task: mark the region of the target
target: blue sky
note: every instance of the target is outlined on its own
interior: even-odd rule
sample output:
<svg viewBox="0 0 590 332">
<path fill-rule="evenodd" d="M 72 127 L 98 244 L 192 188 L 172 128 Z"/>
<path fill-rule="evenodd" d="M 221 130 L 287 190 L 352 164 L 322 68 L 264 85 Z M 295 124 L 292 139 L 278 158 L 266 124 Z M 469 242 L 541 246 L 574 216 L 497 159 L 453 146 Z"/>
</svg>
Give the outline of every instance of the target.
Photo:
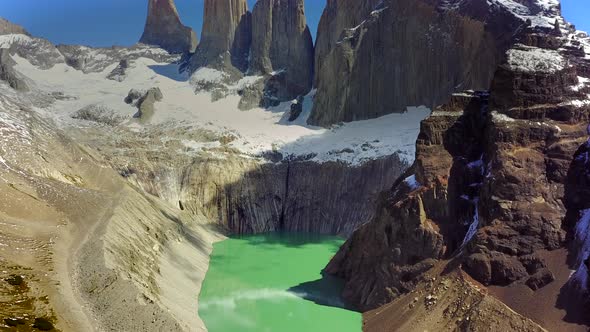
<svg viewBox="0 0 590 332">
<path fill-rule="evenodd" d="M 143 29 L 147 8 L 147 0 L 0 0 L 0 17 L 4 17 L 23 26 L 34 35 L 46 38 L 55 43 L 76 44 L 84 44 L 93 46 L 132 45 L 139 39 Z M 590 31 L 590 0 L 562 0 L 564 16 L 582 30 Z M 175 0 L 184 24 L 191 26 L 200 34 L 202 20 L 203 0 Z M 326 0 L 306 0 L 306 12 L 309 26 L 314 36 Z M 248 0 L 251 9 L 256 0 Z"/>
</svg>

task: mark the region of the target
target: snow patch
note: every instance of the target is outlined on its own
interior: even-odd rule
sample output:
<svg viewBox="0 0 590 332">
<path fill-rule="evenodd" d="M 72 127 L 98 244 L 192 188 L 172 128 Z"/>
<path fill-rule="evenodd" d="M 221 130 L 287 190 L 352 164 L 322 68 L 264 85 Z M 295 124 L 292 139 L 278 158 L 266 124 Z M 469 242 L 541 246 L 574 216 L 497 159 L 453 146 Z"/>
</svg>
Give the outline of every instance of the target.
<svg viewBox="0 0 590 332">
<path fill-rule="evenodd" d="M 567 63 L 566 61 L 557 51 L 526 46 L 522 45 L 518 45 L 517 48 L 510 49 L 507 53 L 509 68 L 513 70 L 528 73 L 553 73 L 562 70 L 566 67 Z"/>
<path fill-rule="evenodd" d="M 420 188 L 421 186 L 421 185 L 417 180 L 415 174 L 408 177 L 402 181 L 412 190 L 410 191 L 414 191 Z"/>
</svg>

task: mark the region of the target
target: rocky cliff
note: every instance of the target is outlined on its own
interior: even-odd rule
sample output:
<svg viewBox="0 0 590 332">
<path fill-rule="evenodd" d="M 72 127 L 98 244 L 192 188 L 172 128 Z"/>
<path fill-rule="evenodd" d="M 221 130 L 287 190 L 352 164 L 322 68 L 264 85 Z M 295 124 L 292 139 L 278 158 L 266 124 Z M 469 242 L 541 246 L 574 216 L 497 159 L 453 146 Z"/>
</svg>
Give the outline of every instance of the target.
<svg viewBox="0 0 590 332">
<path fill-rule="evenodd" d="M 560 19 L 553 27 L 527 26 L 515 37 L 517 43 L 506 53 L 506 59 L 495 71 L 489 91 L 456 93 L 447 104 L 436 109 L 430 117 L 422 122 L 414 166 L 387 192 L 383 193 L 375 219 L 355 232 L 326 268 L 326 272 L 342 276 L 347 280 L 344 295 L 349 302 L 362 309 L 376 308 L 415 288 L 422 274 L 444 259 L 454 258 L 452 266 L 461 267 L 483 285 L 498 285 L 523 284 L 535 291 L 552 282 L 557 271 L 551 270 L 543 257 L 545 252 L 567 247 L 573 238 L 577 238 L 579 258 L 573 268 L 581 275 L 587 276 L 584 230 L 587 226 L 580 214 L 586 207 L 580 203 L 587 189 L 577 180 L 583 172 L 584 148 L 577 149 L 587 140 L 586 129 L 590 112 L 588 77 L 587 37 Z"/>
<path fill-rule="evenodd" d="M 300 95 L 305 95 L 310 91 L 312 83 L 313 67 L 314 58 L 312 37 L 306 22 L 303 0 L 261 0 L 255 4 L 252 14 L 252 44 L 250 65 L 249 69 L 252 74 L 279 75 L 284 75 L 284 86 L 275 94 L 278 99 L 283 100 L 293 99 Z"/>
<path fill-rule="evenodd" d="M 29 35 L 29 34 L 24 28 L 9 21 L 3 18 L 0 18 L 0 35 L 13 34 L 20 34 Z"/>
<path fill-rule="evenodd" d="M 394 112 L 403 112 L 406 106 L 417 105 L 435 106 L 447 101 L 452 92 L 469 89 L 488 89 L 495 69 L 510 44 L 510 40 L 523 22 L 507 13 L 506 9 L 493 3 L 480 0 L 468 2 L 452 1 L 386 1 L 330 1 L 324 12 L 318 33 L 316 51 L 316 75 L 317 99 L 309 123 L 325 126 L 342 121 L 351 121 L 377 117 Z"/>
<path fill-rule="evenodd" d="M 15 62 L 10 55 L 8 49 L 0 49 L 0 80 L 4 81 L 11 87 L 16 90 L 22 91 L 26 91 L 29 89 L 26 82 L 25 78 L 19 73 L 14 69 Z"/>
<path fill-rule="evenodd" d="M 195 32 L 182 24 L 175 5 L 174 0 L 149 0 L 147 18 L 143 34 L 140 39 L 141 43 L 160 46 L 172 53 L 193 52 L 197 45 L 197 40 Z"/>
<path fill-rule="evenodd" d="M 246 0 L 205 0 L 204 5 L 204 19 L 203 23 L 201 41 L 190 61 L 189 69 L 192 73 L 197 69 L 204 66 L 213 67 L 226 70 L 231 74 L 232 69 L 241 72 L 245 72 L 248 66 L 248 59 L 251 42 L 251 14 L 248 10 L 248 6 Z"/>
</svg>

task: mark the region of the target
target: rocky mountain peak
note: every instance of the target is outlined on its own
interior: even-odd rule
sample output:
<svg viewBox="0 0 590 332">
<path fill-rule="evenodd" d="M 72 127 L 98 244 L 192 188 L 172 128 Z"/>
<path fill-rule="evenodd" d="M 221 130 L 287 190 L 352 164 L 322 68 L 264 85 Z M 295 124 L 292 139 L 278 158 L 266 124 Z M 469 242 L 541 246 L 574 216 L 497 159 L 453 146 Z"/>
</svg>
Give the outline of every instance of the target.
<svg viewBox="0 0 590 332">
<path fill-rule="evenodd" d="M 174 0 L 149 0 L 148 5 L 148 14 L 143 34 L 140 40 L 141 43 L 159 46 L 173 53 L 193 52 L 197 45 L 197 40 L 195 32 L 182 24 L 175 5 Z"/>
<path fill-rule="evenodd" d="M 202 31 L 201 42 L 190 62 L 190 70 L 193 71 L 201 67 L 208 66 L 214 66 L 227 69 L 231 67 L 235 68 L 242 72 L 246 71 L 248 64 L 248 58 L 251 42 L 251 14 L 248 10 L 248 5 L 246 0 L 205 0 L 204 5 L 204 18 Z"/>
<path fill-rule="evenodd" d="M 20 34 L 29 35 L 29 34 L 24 28 L 5 19 L 0 17 L 0 35 L 13 34 Z"/>
</svg>

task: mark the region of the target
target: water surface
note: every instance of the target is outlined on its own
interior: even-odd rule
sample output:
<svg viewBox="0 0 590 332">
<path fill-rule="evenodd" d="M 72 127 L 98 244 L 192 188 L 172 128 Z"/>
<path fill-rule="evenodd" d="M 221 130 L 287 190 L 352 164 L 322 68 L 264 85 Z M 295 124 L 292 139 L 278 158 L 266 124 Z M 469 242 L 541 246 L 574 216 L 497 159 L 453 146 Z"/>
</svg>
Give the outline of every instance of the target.
<svg viewBox="0 0 590 332">
<path fill-rule="evenodd" d="M 322 278 L 321 271 L 336 252 L 344 240 L 337 237 L 303 234 L 274 233 L 270 234 L 236 237 L 215 244 L 210 264 L 199 299 L 199 314 L 210 332 L 309 332 L 320 331 L 361 332 L 362 318 L 360 313 L 344 309 L 339 296 L 342 286 L 341 281 L 333 278 Z"/>
</svg>

